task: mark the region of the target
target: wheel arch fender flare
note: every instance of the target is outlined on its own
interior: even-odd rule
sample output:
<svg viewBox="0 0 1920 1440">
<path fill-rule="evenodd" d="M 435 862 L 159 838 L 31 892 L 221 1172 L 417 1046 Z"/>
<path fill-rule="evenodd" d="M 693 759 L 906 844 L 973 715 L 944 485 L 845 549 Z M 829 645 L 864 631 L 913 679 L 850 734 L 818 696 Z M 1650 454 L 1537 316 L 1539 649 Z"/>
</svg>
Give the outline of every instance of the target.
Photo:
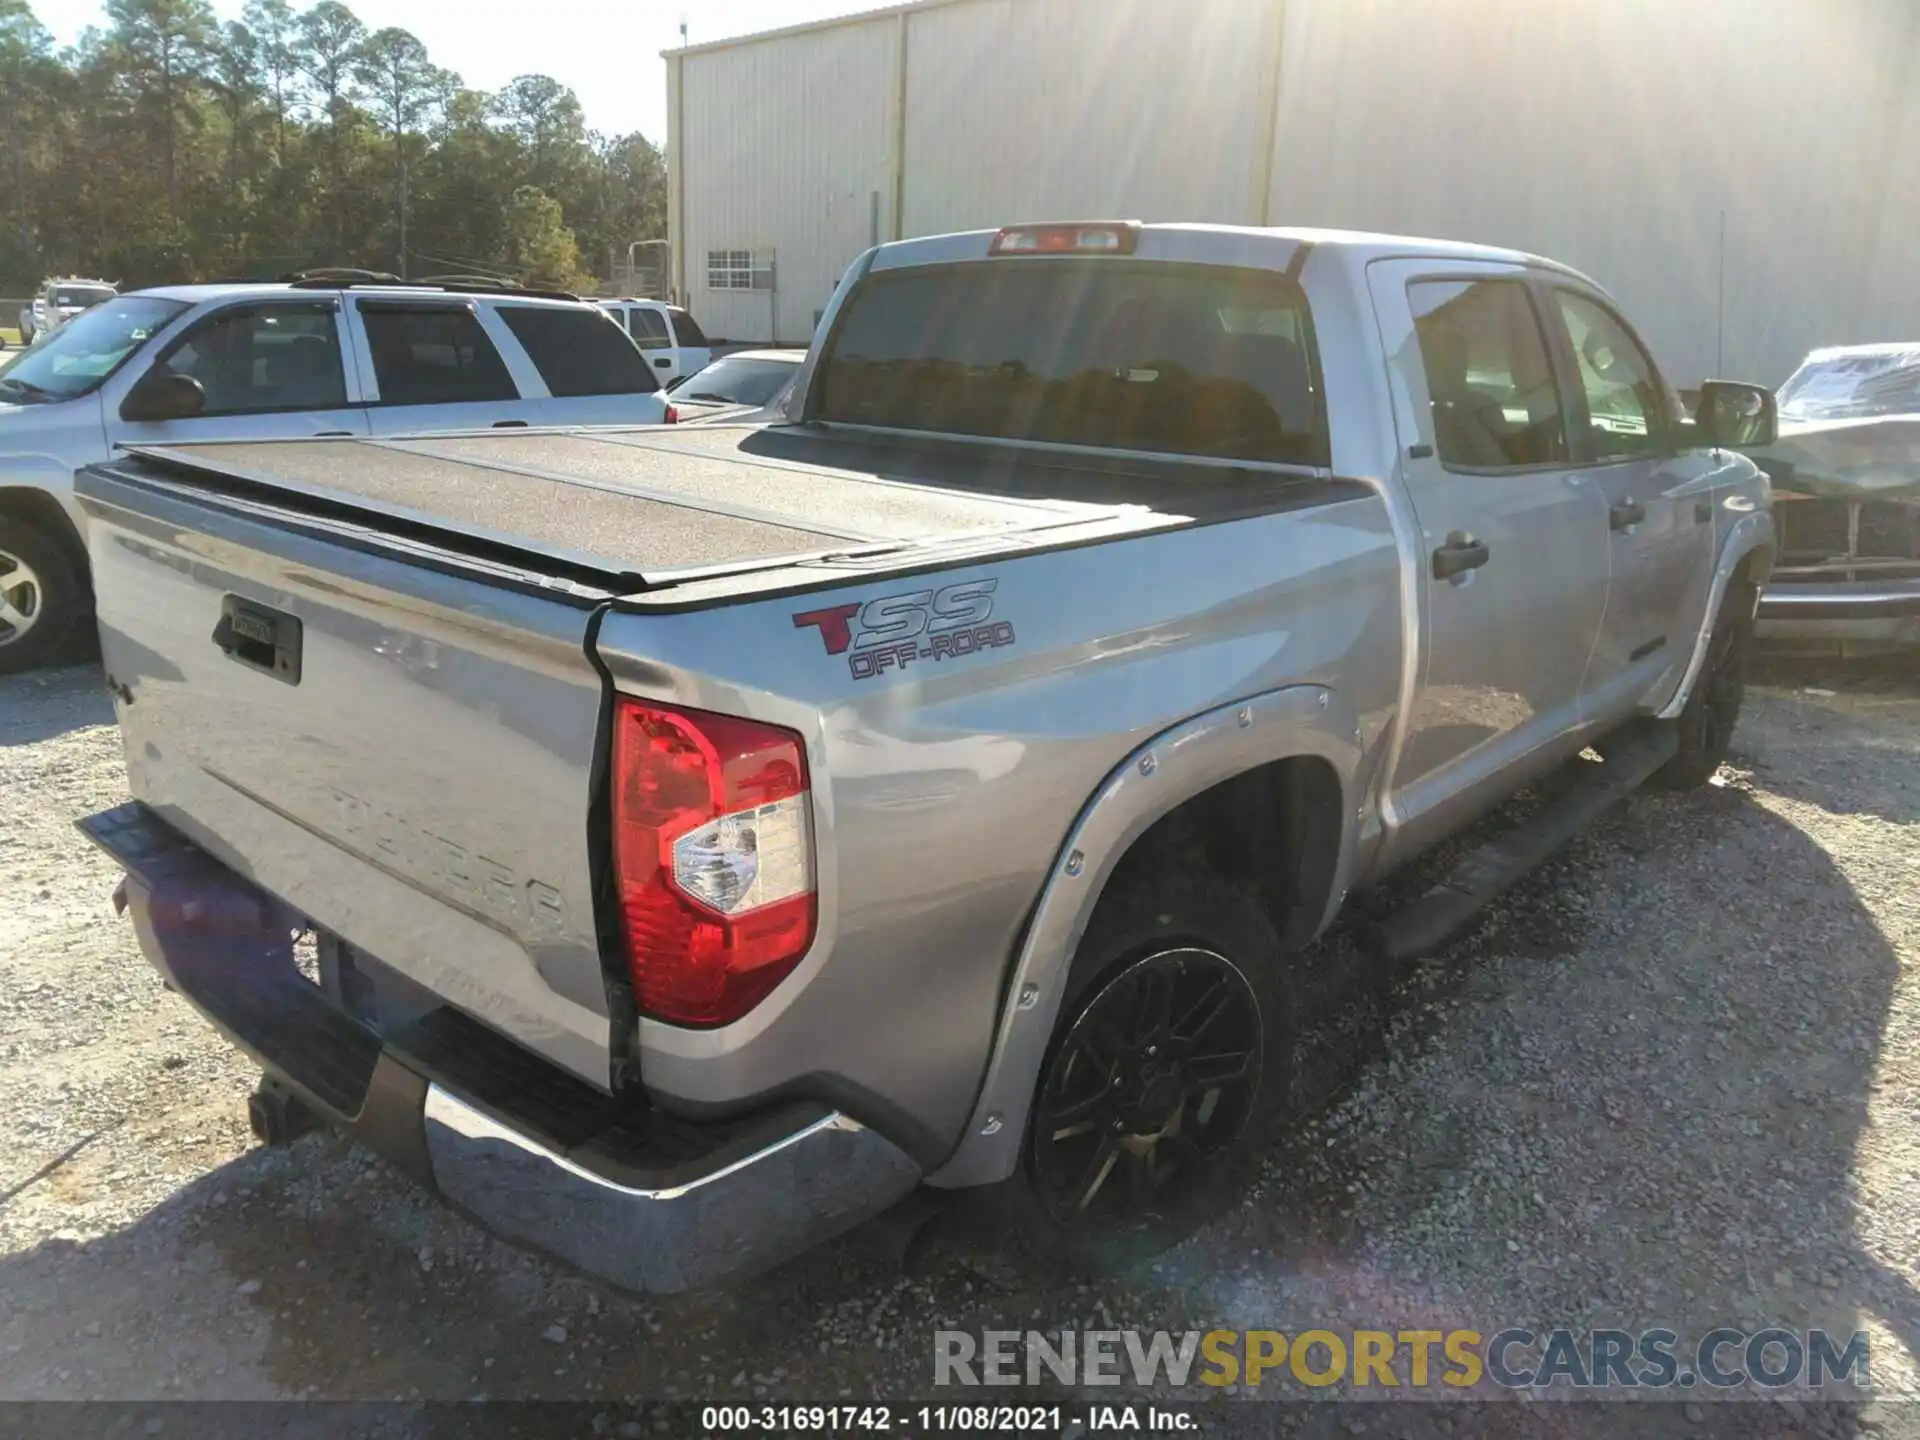
<svg viewBox="0 0 1920 1440">
<path fill-rule="evenodd" d="M 83 577 L 89 567 L 84 537 L 83 516 L 72 491 L 73 466 L 55 455 L 17 453 L 0 457 L 0 517 L 38 527 L 66 551 Z"/>
<path fill-rule="evenodd" d="M 1056 853 L 1014 959 L 1001 1002 L 992 1050 L 966 1129 L 946 1162 L 927 1177 L 931 1185 L 961 1187 L 993 1183 L 1013 1173 L 1023 1140 L 1029 1104 L 1058 1015 L 1074 953 L 1114 872 L 1135 843 L 1162 818 L 1215 786 L 1273 762 L 1309 757 L 1325 761 L 1339 781 L 1341 830 L 1337 863 L 1331 868 L 1325 901 L 1310 928 L 1316 933 L 1330 921 L 1345 896 L 1357 846 L 1359 775 L 1363 745 L 1359 719 L 1337 691 L 1318 685 L 1294 685 L 1217 707 L 1160 732 L 1133 750 L 1090 797 Z"/>
<path fill-rule="evenodd" d="M 1762 507 L 1745 513 L 1732 525 L 1720 547 L 1699 629 L 1693 640 L 1688 663 L 1671 699 L 1657 713 L 1657 718 L 1670 721 L 1683 713 L 1702 670 L 1715 622 L 1731 584 L 1740 572 L 1751 569 L 1756 585 L 1764 583 L 1771 570 L 1776 548 L 1775 527 L 1771 511 Z"/>
</svg>

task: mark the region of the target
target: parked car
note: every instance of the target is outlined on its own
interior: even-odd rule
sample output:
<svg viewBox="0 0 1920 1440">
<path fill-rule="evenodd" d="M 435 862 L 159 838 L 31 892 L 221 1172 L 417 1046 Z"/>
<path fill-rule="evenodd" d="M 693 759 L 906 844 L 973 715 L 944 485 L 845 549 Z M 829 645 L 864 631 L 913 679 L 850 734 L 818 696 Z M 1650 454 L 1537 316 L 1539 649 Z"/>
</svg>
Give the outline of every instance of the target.
<svg viewBox="0 0 1920 1440">
<path fill-rule="evenodd" d="M 163 445 L 229 437 L 388 435 L 426 430 L 661 422 L 670 409 L 633 343 L 591 305 L 556 293 L 307 279 L 290 283 L 167 287 L 116 296 L 63 325 L 0 372 L 0 673 L 29 668 L 53 653 L 89 605 L 86 557 L 72 470 L 127 444 Z"/>
<path fill-rule="evenodd" d="M 20 313 L 18 327 L 22 344 L 31 345 L 37 338 L 51 333 L 78 314 L 118 294 L 117 287 L 110 282 L 70 278 L 45 280 L 36 296 Z"/>
<path fill-rule="evenodd" d="M 839 289 L 778 423 L 370 443 L 186 444 L 82 472 L 106 663 L 135 800 L 81 826 L 127 870 L 119 898 L 169 983 L 266 1067 L 256 1127 L 276 1140 L 319 1118 L 363 1137 L 490 1229 L 624 1287 L 672 1291 L 767 1265 L 927 1185 L 977 1190 L 1034 1252 L 1098 1268 L 1170 1244 L 1235 1194 L 1281 1118 L 1307 993 L 1328 994 L 1330 953 L 1308 948 L 1353 895 L 1564 763 L 1553 798 L 1363 934 L 1390 961 L 1439 945 L 1572 832 L 1644 783 L 1686 790 L 1714 774 L 1739 714 L 1754 604 L 1774 548 L 1765 478 L 1734 446 L 1771 440 L 1772 394 L 1714 381 L 1689 420 L 1607 294 L 1572 269 L 1506 249 L 1342 233 L 1090 222 L 908 240 L 866 251 Z M 319 935 L 320 985 L 296 968 L 289 937 Z"/>
<path fill-rule="evenodd" d="M 1864 651 L 1920 645 L 1920 343 L 1824 348 L 1811 353 L 1779 391 L 1780 433 L 1777 443 L 1757 456 L 1772 475 L 1780 540 L 1780 559 L 1760 606 L 1760 635 L 1772 640 Z"/>
<path fill-rule="evenodd" d="M 732 352 L 667 386 L 683 422 L 698 419 L 736 419 L 748 412 L 780 406 L 798 375 L 806 352 L 798 350 L 761 349 Z"/>
<path fill-rule="evenodd" d="M 707 365 L 712 357 L 710 343 L 693 317 L 683 308 L 655 300 L 630 297 L 598 301 L 645 351 L 661 385 L 696 371 Z"/>
</svg>

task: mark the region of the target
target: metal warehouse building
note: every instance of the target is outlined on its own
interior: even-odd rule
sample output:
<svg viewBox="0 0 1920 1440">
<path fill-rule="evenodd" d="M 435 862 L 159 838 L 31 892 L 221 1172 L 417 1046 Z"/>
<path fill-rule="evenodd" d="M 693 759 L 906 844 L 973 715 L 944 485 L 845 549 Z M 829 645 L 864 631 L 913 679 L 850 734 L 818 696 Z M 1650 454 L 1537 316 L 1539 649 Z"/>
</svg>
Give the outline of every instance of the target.
<svg viewBox="0 0 1920 1440">
<path fill-rule="evenodd" d="M 803 344 L 847 264 L 875 241 L 1035 219 L 1102 217 L 1359 228 L 1506 244 L 1565 259 L 1615 291 L 1678 385 L 1716 373 L 1778 384 L 1811 346 L 1920 335 L 1920 0 L 922 0 L 918 4 L 668 53 L 670 236 L 675 290 L 715 336 Z"/>
</svg>

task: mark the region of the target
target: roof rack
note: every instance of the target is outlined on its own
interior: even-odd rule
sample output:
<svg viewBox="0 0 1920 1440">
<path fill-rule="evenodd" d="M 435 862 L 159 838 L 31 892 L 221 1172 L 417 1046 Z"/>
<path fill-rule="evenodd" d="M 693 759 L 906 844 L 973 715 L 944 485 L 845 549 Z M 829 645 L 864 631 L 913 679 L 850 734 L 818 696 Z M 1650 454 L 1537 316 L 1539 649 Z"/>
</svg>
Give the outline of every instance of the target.
<svg viewBox="0 0 1920 1440">
<path fill-rule="evenodd" d="M 399 284 L 403 283 L 400 276 L 390 273 L 347 267 L 319 267 L 309 270 L 288 272 L 279 277 L 281 281 L 297 285 L 305 283 L 326 284 L 347 282 Z"/>
<path fill-rule="evenodd" d="M 523 287 L 515 282 L 483 277 L 451 276 L 409 281 L 387 273 L 339 269 L 296 272 L 282 278 L 293 288 L 326 289 L 367 289 L 390 288 L 435 290 L 458 294 L 497 294 L 578 302 L 581 297 L 571 292 Z"/>
<path fill-rule="evenodd" d="M 526 287 L 509 278 L 480 274 L 449 274 L 420 277 L 417 283 L 432 285 L 455 285 L 482 286 L 520 290 Z"/>
</svg>

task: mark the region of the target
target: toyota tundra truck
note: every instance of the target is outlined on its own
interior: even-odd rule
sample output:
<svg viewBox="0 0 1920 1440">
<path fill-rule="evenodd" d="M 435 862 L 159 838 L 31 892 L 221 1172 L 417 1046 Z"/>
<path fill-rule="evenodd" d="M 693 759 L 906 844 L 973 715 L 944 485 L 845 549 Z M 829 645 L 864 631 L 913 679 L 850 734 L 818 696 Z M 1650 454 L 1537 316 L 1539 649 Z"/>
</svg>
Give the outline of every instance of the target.
<svg viewBox="0 0 1920 1440">
<path fill-rule="evenodd" d="M 1332 947 L 1312 944 L 1356 893 L 1484 815 L 1490 836 L 1432 883 L 1353 922 L 1367 952 L 1392 959 L 1433 950 L 1575 829 L 1643 784 L 1692 788 L 1716 771 L 1737 716 L 1756 600 L 1775 551 L 1767 482 L 1741 449 L 1774 439 L 1771 394 L 1712 381 L 1688 415 L 1607 293 L 1564 265 L 1498 248 L 1346 233 L 1102 222 L 1021 226 L 878 245 L 848 270 L 783 411 L 770 423 L 148 445 L 80 474 L 105 670 L 123 733 L 132 800 L 81 825 L 127 872 L 115 897 L 165 981 L 264 1067 L 255 1127 L 270 1140 L 319 1121 L 353 1133 L 487 1229 L 622 1288 L 673 1292 L 768 1266 L 927 1187 L 975 1191 L 1034 1252 L 1105 1267 L 1164 1248 L 1230 1201 L 1285 1113 L 1302 1010 Z M 1492 810 L 1551 771 L 1550 802 L 1505 828 Z"/>
</svg>

